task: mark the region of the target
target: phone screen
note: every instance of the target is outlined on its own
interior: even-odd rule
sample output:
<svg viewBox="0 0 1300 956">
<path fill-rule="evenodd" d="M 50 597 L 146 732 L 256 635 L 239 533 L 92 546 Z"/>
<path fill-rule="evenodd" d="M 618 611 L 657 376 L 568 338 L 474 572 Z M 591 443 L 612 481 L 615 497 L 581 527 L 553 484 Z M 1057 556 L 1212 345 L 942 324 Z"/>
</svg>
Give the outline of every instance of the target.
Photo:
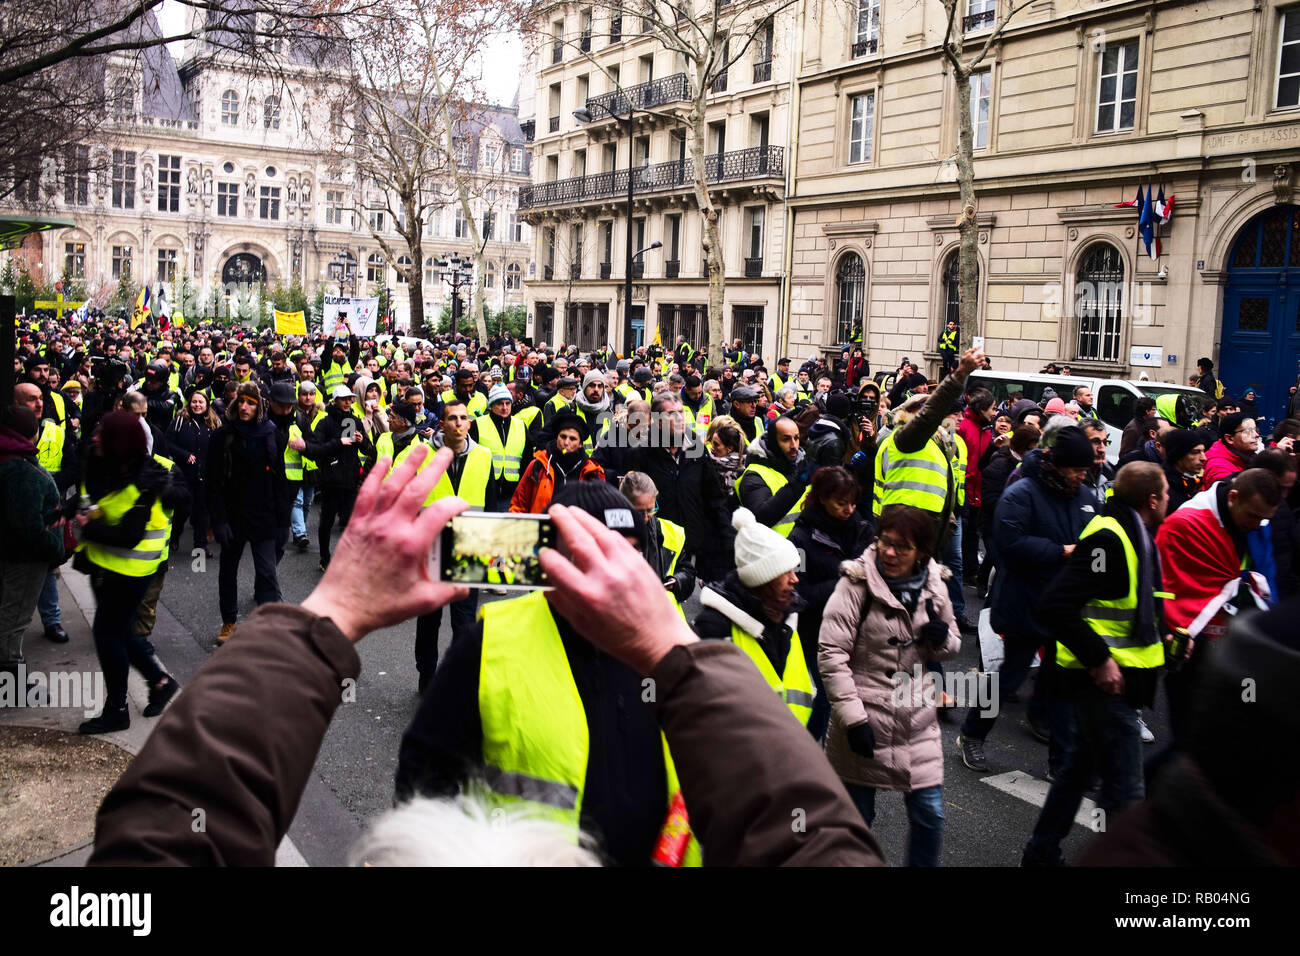
<svg viewBox="0 0 1300 956">
<path fill-rule="evenodd" d="M 547 515 L 468 512 L 452 518 L 440 537 L 437 577 L 444 582 L 483 588 L 536 589 L 550 587 L 540 564 L 538 556 L 542 547 L 556 547 L 556 532 L 551 519 Z"/>
</svg>

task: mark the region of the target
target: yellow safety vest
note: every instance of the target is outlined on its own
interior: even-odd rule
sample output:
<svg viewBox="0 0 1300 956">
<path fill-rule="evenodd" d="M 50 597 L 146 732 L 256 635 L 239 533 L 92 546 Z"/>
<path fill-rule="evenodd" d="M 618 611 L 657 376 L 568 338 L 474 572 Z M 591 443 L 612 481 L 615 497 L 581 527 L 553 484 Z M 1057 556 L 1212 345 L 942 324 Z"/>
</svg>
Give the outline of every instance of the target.
<svg viewBox="0 0 1300 956">
<path fill-rule="evenodd" d="M 965 505 L 965 492 L 966 470 L 968 458 L 968 451 L 964 440 L 958 435 L 954 433 L 952 440 L 954 444 L 954 453 L 951 460 L 953 480 L 957 506 L 961 507 Z"/>
<path fill-rule="evenodd" d="M 165 563 L 169 556 L 169 551 L 171 532 L 174 514 L 174 509 L 164 507 L 163 512 L 167 520 L 167 535 L 164 539 L 164 545 L 162 555 L 162 562 Z M 155 453 L 152 457 L 162 467 L 170 473 L 175 466 L 175 462 L 167 457 Z"/>
<path fill-rule="evenodd" d="M 534 404 L 514 413 L 513 417 L 523 422 L 526 427 L 531 427 L 536 419 L 541 413 L 541 409 Z"/>
<path fill-rule="evenodd" d="M 1082 617 L 1092 630 L 1106 642 L 1118 666 L 1134 668 L 1156 668 L 1165 664 L 1164 649 L 1154 629 L 1144 635 L 1134 634 L 1138 611 L 1138 561 L 1135 548 L 1122 526 L 1113 516 L 1099 515 L 1092 519 L 1079 537 L 1079 546 L 1092 535 L 1104 530 L 1113 532 L 1121 541 L 1125 557 L 1129 584 L 1127 593 L 1121 598 L 1110 600 L 1093 599 L 1082 607 Z M 1056 662 L 1060 667 L 1082 669 L 1083 665 L 1065 645 L 1058 641 L 1056 647 Z M 1173 597 L 1163 592 L 1156 592 L 1156 597 Z"/>
<path fill-rule="evenodd" d="M 443 498 L 457 495 L 469 503 L 471 508 L 483 509 L 485 506 L 487 485 L 492 476 L 493 454 L 482 445 L 476 444 L 468 451 L 468 457 L 461 475 L 459 487 L 453 488 L 447 473 L 443 474 L 425 502 L 426 507 Z M 425 459 L 426 464 L 432 460 L 432 455 Z"/>
<path fill-rule="evenodd" d="M 330 370 L 322 375 L 322 383 L 327 400 L 335 387 L 346 383 L 347 377 L 353 370 L 349 362 L 345 360 L 341 365 L 336 362 L 330 366 Z"/>
<path fill-rule="evenodd" d="M 556 623 L 542 591 L 514 599 L 480 605 L 478 615 L 483 627 L 478 693 L 485 779 L 492 800 L 502 806 L 529 805 L 546 816 L 571 827 L 575 843 L 579 836 L 589 749 L 588 721 Z M 665 740 L 663 747 L 667 785 L 665 812 L 681 787 Z M 692 835 L 683 861 L 684 865 L 701 866 L 700 846 Z"/>
<path fill-rule="evenodd" d="M 305 459 L 301 452 L 297 451 L 286 445 L 284 456 L 284 462 L 286 479 L 290 481 L 303 481 L 304 471 L 312 471 L 318 468 L 317 464 L 309 459 Z M 295 408 L 294 417 L 289 428 L 290 441 L 294 438 L 305 438 L 298 424 L 297 419 L 298 412 Z M 313 430 L 326 415 L 324 411 L 318 410 L 310 425 Z"/>
<path fill-rule="evenodd" d="M 878 449 L 875 460 L 875 479 L 873 503 L 873 514 L 879 516 L 886 505 L 903 504 L 940 514 L 944 511 L 948 495 L 952 464 L 932 437 L 919 452 L 903 453 L 895 445 L 895 430 L 887 436 Z"/>
<path fill-rule="evenodd" d="M 65 400 L 64 396 L 57 391 L 51 390 L 50 394 L 51 402 L 57 414 L 59 421 L 66 425 L 67 420 Z"/>
<path fill-rule="evenodd" d="M 509 420 L 508 434 L 504 444 L 494 421 L 490 420 L 490 416 L 485 416 L 479 419 L 479 444 L 491 451 L 493 458 L 493 474 L 496 479 L 504 478 L 512 483 L 520 481 L 523 455 L 527 441 L 527 425 L 521 420 L 512 416 Z"/>
<path fill-rule="evenodd" d="M 792 634 L 790 647 L 785 663 L 783 675 L 778 676 L 759 640 L 732 621 L 731 641 L 751 658 L 768 684 L 782 699 L 800 722 L 806 726 L 810 720 L 815 694 L 797 630 Z"/>
<path fill-rule="evenodd" d="M 413 450 L 419 444 L 428 444 L 417 435 L 404 447 L 400 453 L 394 453 L 395 445 L 394 435 L 390 432 L 386 432 L 379 435 L 375 442 L 376 454 L 376 459 L 387 456 L 393 460 L 390 469 L 390 474 Z M 433 456 L 431 451 L 426 458 L 426 464 Z"/>
<path fill-rule="evenodd" d="M 469 413 L 472 417 L 480 417 L 488 411 L 486 396 L 475 389 L 469 400 L 460 399 L 453 391 L 449 390 L 441 393 L 441 399 L 443 403 L 459 400 L 464 402 Z"/>
<path fill-rule="evenodd" d="M 64 429 L 52 420 L 45 420 L 42 424 L 40 435 L 37 442 L 37 455 L 39 465 L 52 475 L 59 471 L 62 463 L 64 443 Z"/>
<path fill-rule="evenodd" d="M 683 415 L 687 426 L 693 429 L 702 437 L 707 434 L 708 427 L 713 417 L 714 408 L 712 397 L 706 395 L 697 415 L 683 400 L 682 407 Z"/>
<path fill-rule="evenodd" d="M 760 476 L 774 496 L 788 484 L 788 479 L 779 472 L 767 465 L 754 462 L 745 468 L 736 482 L 738 495 L 740 481 L 751 471 Z M 777 522 L 771 529 L 785 537 L 789 537 L 798 516 L 803 510 L 810 490 L 806 488 L 793 509 Z"/>
<path fill-rule="evenodd" d="M 166 559 L 170 532 L 170 521 L 159 501 L 154 499 L 143 537 L 132 547 L 126 548 L 104 545 L 84 539 L 78 546 L 92 563 L 109 571 L 132 577 L 151 577 Z M 104 495 L 95 504 L 103 519 L 111 526 L 117 525 L 132 508 L 140 497 L 140 490 L 133 484 Z M 84 484 L 81 493 L 86 494 Z"/>
<path fill-rule="evenodd" d="M 945 329 L 940 338 L 939 347 L 939 351 L 957 351 L 957 343 L 959 330 L 949 330 Z"/>
</svg>

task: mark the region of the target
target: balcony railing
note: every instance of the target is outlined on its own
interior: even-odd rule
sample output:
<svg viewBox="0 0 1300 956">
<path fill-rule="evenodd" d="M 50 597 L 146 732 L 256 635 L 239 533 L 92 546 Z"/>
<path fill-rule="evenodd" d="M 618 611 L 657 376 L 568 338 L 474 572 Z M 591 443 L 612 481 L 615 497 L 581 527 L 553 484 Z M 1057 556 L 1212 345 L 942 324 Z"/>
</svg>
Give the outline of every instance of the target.
<svg viewBox="0 0 1300 956">
<path fill-rule="evenodd" d="M 726 73 L 722 73 L 715 78 L 710 84 L 710 93 L 718 93 L 727 91 L 727 83 L 728 77 Z"/>
<path fill-rule="evenodd" d="M 612 262 L 602 262 L 600 264 L 599 275 L 602 280 L 607 280 L 611 278 L 612 272 Z"/>
<path fill-rule="evenodd" d="M 543 274 L 544 280 L 551 281 L 554 277 L 554 271 L 553 266 L 547 265 L 543 267 Z"/>
<path fill-rule="evenodd" d="M 876 53 L 878 48 L 878 38 L 871 38 L 866 40 L 861 40 L 853 44 L 852 49 L 852 58 L 856 59 L 862 57 L 868 56 Z"/>
<path fill-rule="evenodd" d="M 548 125 L 549 132 L 558 132 L 560 127 L 560 116 L 554 116 L 549 118 Z"/>
<path fill-rule="evenodd" d="M 533 142 L 535 133 L 535 120 L 527 120 L 520 123 L 520 127 L 523 134 L 525 142 Z"/>
<path fill-rule="evenodd" d="M 744 260 L 744 276 L 748 278 L 756 278 L 761 276 L 762 272 L 763 259 L 760 257 L 753 258 L 747 257 Z"/>
<path fill-rule="evenodd" d="M 680 260 L 674 259 L 665 261 L 665 277 L 671 279 L 677 279 L 680 275 L 680 268 L 681 264 Z"/>
<path fill-rule="evenodd" d="M 611 44 L 616 43 L 621 41 L 622 31 L 622 15 L 611 18 L 609 39 Z"/>
<path fill-rule="evenodd" d="M 964 32 L 992 26 L 995 18 L 995 13 L 992 9 L 963 17 L 962 24 Z"/>
<path fill-rule="evenodd" d="M 552 64 L 557 64 L 562 62 L 563 58 L 563 41 L 558 39 L 553 42 L 552 53 Z"/>
<path fill-rule="evenodd" d="M 570 263 L 570 277 L 575 280 L 580 279 L 582 270 L 580 263 Z"/>
<path fill-rule="evenodd" d="M 620 92 L 607 93 L 587 100 L 585 105 L 593 120 L 623 116 L 628 113 L 629 100 L 633 109 L 645 109 L 689 99 L 689 84 L 685 73 L 679 73 L 630 87 Z"/>
<path fill-rule="evenodd" d="M 753 81 L 755 84 L 767 82 L 771 80 L 771 71 L 772 63 L 770 59 L 769 60 L 759 61 L 754 64 L 753 73 Z"/>
<path fill-rule="evenodd" d="M 590 30 L 582 34 L 580 41 L 580 48 L 582 52 L 591 52 L 592 36 Z"/>
<path fill-rule="evenodd" d="M 536 184 L 520 189 L 519 209 L 533 209 L 626 196 L 628 187 L 628 170 L 622 170 Z M 784 147 L 770 145 L 705 156 L 705 179 L 708 184 L 715 185 L 773 178 L 784 179 Z M 634 169 L 633 194 L 661 193 L 692 187 L 695 177 L 693 160 L 687 159 L 645 166 Z"/>
</svg>

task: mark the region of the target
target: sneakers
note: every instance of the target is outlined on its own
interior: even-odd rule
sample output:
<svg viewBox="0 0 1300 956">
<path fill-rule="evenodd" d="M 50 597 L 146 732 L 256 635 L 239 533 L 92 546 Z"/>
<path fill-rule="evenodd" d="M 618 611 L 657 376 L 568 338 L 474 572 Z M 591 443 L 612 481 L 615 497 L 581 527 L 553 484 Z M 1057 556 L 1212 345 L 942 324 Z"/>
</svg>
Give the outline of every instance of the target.
<svg viewBox="0 0 1300 956">
<path fill-rule="evenodd" d="M 229 641 L 231 637 L 235 634 L 237 625 L 233 623 L 223 623 L 220 631 L 217 637 L 217 642 L 218 646 L 223 645 Z"/>
<path fill-rule="evenodd" d="M 148 704 L 143 711 L 143 716 L 150 718 L 158 716 L 162 713 L 168 703 L 180 689 L 179 683 L 173 677 L 167 676 L 158 684 L 150 687 L 148 697 Z"/>
<path fill-rule="evenodd" d="M 84 735 L 92 735 L 119 731 L 128 729 L 130 725 L 129 711 L 123 707 L 120 711 L 105 711 L 99 716 L 83 722 L 78 729 L 78 733 Z"/>
<path fill-rule="evenodd" d="M 1150 744 L 1155 741 L 1155 737 L 1153 733 L 1146 724 L 1139 711 L 1137 718 L 1138 725 L 1141 739 L 1144 744 Z"/>
<path fill-rule="evenodd" d="M 44 635 L 46 639 L 52 642 L 61 644 L 66 643 L 70 640 L 69 636 L 63 627 L 58 622 L 49 626 L 44 629 Z"/>
<path fill-rule="evenodd" d="M 325 573 L 328 569 L 329 561 L 328 557 L 320 561 L 318 566 L 319 572 Z"/>
<path fill-rule="evenodd" d="M 971 738 L 963 734 L 958 736 L 957 741 L 958 751 L 965 766 L 972 770 L 979 772 L 987 772 L 988 766 L 984 751 L 984 742 L 977 738 Z"/>
<path fill-rule="evenodd" d="M 1033 717 L 1027 716 L 1026 721 L 1033 737 L 1038 741 L 1045 744 L 1050 743 L 1050 729 L 1048 725 L 1034 719 Z"/>
<path fill-rule="evenodd" d="M 309 544 L 309 538 L 305 535 L 294 537 L 294 544 L 300 553 L 304 553 L 308 550 Z"/>
<path fill-rule="evenodd" d="M 957 620 L 959 631 L 962 637 L 970 638 L 978 635 L 978 625 L 963 616 Z"/>
</svg>

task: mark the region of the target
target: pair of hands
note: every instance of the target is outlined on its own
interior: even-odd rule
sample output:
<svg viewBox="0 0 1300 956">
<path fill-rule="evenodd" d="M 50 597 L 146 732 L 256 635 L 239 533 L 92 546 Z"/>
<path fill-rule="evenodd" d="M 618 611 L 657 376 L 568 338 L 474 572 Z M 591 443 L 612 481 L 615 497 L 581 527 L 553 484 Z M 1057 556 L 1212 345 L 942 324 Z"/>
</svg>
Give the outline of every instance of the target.
<svg viewBox="0 0 1300 956">
<path fill-rule="evenodd" d="M 435 610 L 468 595 L 468 589 L 431 579 L 428 558 L 447 521 L 469 507 L 460 497 L 443 498 L 426 508 L 422 506 L 454 457 L 449 449 L 438 450 L 428 468 L 421 468 L 432 450 L 419 444 L 391 474 L 392 461 L 386 456 L 378 461 L 357 496 L 352 515 L 323 578 L 301 607 L 329 619 L 354 643 L 369 633 Z M 625 538 L 585 512 L 556 505 L 548 511 L 556 527 L 562 550 L 544 549 L 539 559 L 553 586 L 547 600 L 582 636 L 642 674 L 648 674 L 674 646 L 698 640 L 679 616 L 664 583 Z"/>
</svg>

